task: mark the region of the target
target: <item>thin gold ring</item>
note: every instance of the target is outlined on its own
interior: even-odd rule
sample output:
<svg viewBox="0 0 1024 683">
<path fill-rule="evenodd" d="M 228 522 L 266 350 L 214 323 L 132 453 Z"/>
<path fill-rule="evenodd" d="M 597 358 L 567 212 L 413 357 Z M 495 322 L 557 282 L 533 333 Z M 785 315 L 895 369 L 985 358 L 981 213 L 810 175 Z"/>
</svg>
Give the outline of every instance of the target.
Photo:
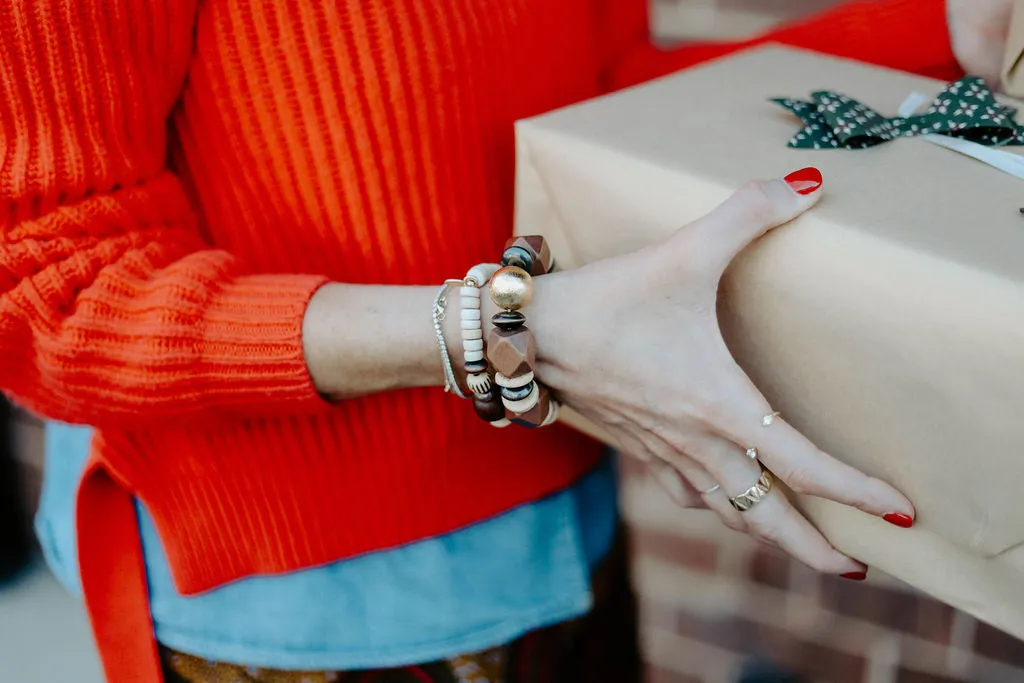
<svg viewBox="0 0 1024 683">
<path fill-rule="evenodd" d="M 755 447 L 751 447 L 746 449 L 745 454 L 749 459 L 757 461 L 759 458 L 759 450 Z"/>
<path fill-rule="evenodd" d="M 708 495 L 717 491 L 721 489 L 721 485 L 716 483 L 715 485 L 706 490 L 701 492 L 702 496 Z"/>
<path fill-rule="evenodd" d="M 777 411 L 766 414 L 766 415 L 762 417 L 762 426 L 767 427 L 772 425 L 776 419 L 781 416 L 781 413 Z"/>
</svg>

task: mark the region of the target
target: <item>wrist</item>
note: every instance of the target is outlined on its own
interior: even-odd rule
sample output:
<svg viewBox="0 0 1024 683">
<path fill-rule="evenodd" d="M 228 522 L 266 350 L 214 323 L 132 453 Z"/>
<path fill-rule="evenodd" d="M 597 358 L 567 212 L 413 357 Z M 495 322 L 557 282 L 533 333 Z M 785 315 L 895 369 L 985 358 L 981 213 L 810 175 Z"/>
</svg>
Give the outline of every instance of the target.
<svg viewBox="0 0 1024 683">
<path fill-rule="evenodd" d="M 531 304 L 524 312 L 527 316 L 527 325 L 534 335 L 537 349 L 536 374 L 540 380 L 555 390 L 564 390 L 563 378 L 574 369 L 580 358 L 572 353 L 574 348 L 579 349 L 573 338 L 579 327 L 572 318 L 571 293 L 572 274 L 560 272 L 533 278 L 534 294 Z"/>
</svg>

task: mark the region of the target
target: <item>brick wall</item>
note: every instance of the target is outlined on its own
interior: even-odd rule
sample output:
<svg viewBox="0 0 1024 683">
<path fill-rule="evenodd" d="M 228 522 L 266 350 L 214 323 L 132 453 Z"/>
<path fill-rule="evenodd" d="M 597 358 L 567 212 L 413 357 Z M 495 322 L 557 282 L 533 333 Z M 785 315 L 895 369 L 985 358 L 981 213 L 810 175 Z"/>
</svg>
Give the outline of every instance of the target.
<svg viewBox="0 0 1024 683">
<path fill-rule="evenodd" d="M 1024 680 L 1024 644 L 895 580 L 872 570 L 867 582 L 859 583 L 817 574 L 780 552 L 725 529 L 711 513 L 681 510 L 634 464 L 624 460 L 623 508 L 633 530 L 635 578 L 642 605 L 643 640 L 650 671 L 649 683 L 734 683 L 743 665 L 756 658 L 774 662 L 817 683 L 1012 683 Z"/>
<path fill-rule="evenodd" d="M 798 17 L 836 4 L 836 0 L 650 0 L 651 11 L 655 34 L 666 39 L 724 39 L 741 36 L 768 28 L 782 20 Z"/>
</svg>

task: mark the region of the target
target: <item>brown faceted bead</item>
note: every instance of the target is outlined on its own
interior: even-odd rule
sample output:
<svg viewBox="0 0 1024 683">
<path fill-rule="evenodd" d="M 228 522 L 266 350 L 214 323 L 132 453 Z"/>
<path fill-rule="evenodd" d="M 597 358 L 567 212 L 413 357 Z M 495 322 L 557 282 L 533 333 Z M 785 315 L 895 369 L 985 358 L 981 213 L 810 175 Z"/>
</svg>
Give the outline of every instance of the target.
<svg viewBox="0 0 1024 683">
<path fill-rule="evenodd" d="M 533 258 L 533 268 L 530 274 L 534 276 L 538 276 L 550 272 L 552 264 L 552 255 L 545 239 L 540 236 L 533 235 L 531 236 L 522 236 L 514 237 L 508 240 L 505 245 L 506 250 L 512 247 L 518 247 L 523 249 L 529 253 Z"/>
<path fill-rule="evenodd" d="M 539 427 L 547 416 L 550 405 L 550 391 L 542 385 L 539 388 L 539 399 L 537 405 L 529 411 L 513 418 L 511 421 L 518 425 L 532 428 Z"/>
<path fill-rule="evenodd" d="M 488 336 L 487 345 L 487 358 L 497 371 L 507 377 L 515 377 L 532 371 L 536 358 L 536 347 L 534 337 L 531 331 L 524 326 L 518 329 L 508 331 L 497 328 L 492 330 Z"/>
<path fill-rule="evenodd" d="M 485 421 L 490 422 L 494 422 L 506 418 L 506 410 L 499 396 L 493 391 L 488 397 L 482 398 L 478 396 L 473 396 L 473 407 L 478 416 Z"/>
</svg>

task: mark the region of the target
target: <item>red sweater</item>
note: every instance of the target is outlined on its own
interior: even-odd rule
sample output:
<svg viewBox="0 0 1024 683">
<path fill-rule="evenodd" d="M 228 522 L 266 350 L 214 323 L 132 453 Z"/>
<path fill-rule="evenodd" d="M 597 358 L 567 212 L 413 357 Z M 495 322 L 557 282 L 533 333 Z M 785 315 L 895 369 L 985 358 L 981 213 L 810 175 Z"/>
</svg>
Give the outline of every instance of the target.
<svg viewBox="0 0 1024 683">
<path fill-rule="evenodd" d="M 596 462 L 598 446 L 563 429 L 494 431 L 440 390 L 401 391 L 331 405 L 317 396 L 304 364 L 300 335 L 303 312 L 312 293 L 326 280 L 403 285 L 438 283 L 496 255 L 511 229 L 514 121 L 734 50 L 743 45 L 695 47 L 663 55 L 647 42 L 646 0 L 320 0 L 206 0 L 14 0 L 0 4 L 0 184 L 3 238 L 0 248 L 0 360 L 3 390 L 45 417 L 95 425 L 100 436 L 79 499 L 80 559 L 86 598 L 110 681 L 151 683 L 160 679 L 147 611 L 145 579 L 131 495 L 142 497 L 156 520 L 180 591 L 193 594 L 248 575 L 290 571 L 447 532 L 566 487 Z M 782 41 L 932 75 L 955 77 L 941 0 L 886 0 L 847 7 L 772 36 Z"/>
</svg>

